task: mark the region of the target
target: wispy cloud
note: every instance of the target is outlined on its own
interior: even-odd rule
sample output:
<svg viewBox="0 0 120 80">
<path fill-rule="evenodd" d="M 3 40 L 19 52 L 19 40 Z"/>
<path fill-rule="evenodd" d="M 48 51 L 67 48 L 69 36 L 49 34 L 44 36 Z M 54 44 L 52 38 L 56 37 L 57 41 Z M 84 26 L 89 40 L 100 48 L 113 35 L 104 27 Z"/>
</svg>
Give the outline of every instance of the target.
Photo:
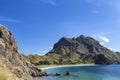
<svg viewBox="0 0 120 80">
<path fill-rule="evenodd" d="M 105 45 L 105 43 L 109 43 L 110 41 L 110 40 L 106 35 L 112 34 L 108 32 L 103 32 L 101 33 L 100 33 L 92 35 L 92 37 L 99 41 L 101 45 Z"/>
<path fill-rule="evenodd" d="M 104 42 L 100 42 L 101 46 L 102 45 L 106 44 Z"/>
<path fill-rule="evenodd" d="M 107 48 L 110 49 L 111 51 L 115 51 L 111 48 Z"/>
<path fill-rule="evenodd" d="M 43 3 L 50 4 L 50 5 L 55 6 L 57 5 L 55 1 L 53 0 L 39 0 Z"/>
<path fill-rule="evenodd" d="M 106 36 L 98 35 L 99 38 L 105 42 L 109 42 L 110 41 Z"/>
<path fill-rule="evenodd" d="M 0 21 L 9 22 L 18 22 L 20 21 L 7 17 L 0 16 Z"/>
</svg>

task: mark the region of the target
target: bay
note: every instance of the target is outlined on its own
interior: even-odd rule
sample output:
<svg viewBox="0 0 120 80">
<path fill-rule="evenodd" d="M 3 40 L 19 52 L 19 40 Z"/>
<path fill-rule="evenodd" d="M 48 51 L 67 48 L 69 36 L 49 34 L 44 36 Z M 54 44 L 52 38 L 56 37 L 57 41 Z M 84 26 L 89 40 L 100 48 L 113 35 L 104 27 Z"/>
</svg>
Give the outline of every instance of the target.
<svg viewBox="0 0 120 80">
<path fill-rule="evenodd" d="M 48 73 L 50 75 L 46 77 L 35 77 L 34 80 L 120 80 L 120 65 L 91 65 L 93 66 L 86 65 L 88 66 L 68 66 L 58 67 L 50 68 L 46 69 L 48 68 L 41 70 Z M 60 73 L 62 75 L 60 76 L 55 76 L 56 73 Z M 70 72 L 70 75 L 68 76 L 67 77 L 66 72 Z"/>
</svg>

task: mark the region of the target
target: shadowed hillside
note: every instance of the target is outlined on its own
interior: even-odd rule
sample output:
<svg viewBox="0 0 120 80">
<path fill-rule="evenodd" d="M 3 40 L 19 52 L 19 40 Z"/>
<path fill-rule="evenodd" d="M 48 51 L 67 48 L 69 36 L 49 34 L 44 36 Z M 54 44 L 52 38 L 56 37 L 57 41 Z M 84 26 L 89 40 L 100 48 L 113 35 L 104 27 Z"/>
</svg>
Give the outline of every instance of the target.
<svg viewBox="0 0 120 80">
<path fill-rule="evenodd" d="M 88 63 L 103 64 L 111 64 L 115 62 L 115 63 L 117 62 L 118 63 L 120 62 L 120 58 L 117 56 L 119 55 L 101 45 L 99 42 L 91 37 L 86 37 L 83 35 L 82 35 L 76 38 L 70 38 L 64 37 L 59 40 L 54 46 L 52 50 L 48 53 L 45 55 L 50 56 L 55 56 L 55 55 L 59 57 L 62 60 L 61 63 Z"/>
</svg>

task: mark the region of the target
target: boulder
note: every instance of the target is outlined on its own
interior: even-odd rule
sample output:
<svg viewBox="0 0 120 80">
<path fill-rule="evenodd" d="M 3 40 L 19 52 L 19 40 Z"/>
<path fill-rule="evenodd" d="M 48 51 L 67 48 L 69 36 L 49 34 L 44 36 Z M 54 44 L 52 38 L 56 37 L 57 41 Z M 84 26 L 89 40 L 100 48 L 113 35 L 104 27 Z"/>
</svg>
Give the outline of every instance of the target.
<svg viewBox="0 0 120 80">
<path fill-rule="evenodd" d="M 57 76 L 61 76 L 61 74 L 59 73 L 54 74 Z"/>
<path fill-rule="evenodd" d="M 66 73 L 67 76 L 71 74 L 70 73 L 68 70 Z"/>
</svg>

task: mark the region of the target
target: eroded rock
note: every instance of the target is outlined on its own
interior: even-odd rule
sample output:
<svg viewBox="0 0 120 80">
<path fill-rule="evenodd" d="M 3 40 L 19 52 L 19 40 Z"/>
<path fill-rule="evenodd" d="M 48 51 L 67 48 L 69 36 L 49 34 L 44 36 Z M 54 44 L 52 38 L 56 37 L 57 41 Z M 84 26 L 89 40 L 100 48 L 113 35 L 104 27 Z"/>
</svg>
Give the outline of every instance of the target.
<svg viewBox="0 0 120 80">
<path fill-rule="evenodd" d="M 41 70 L 40 70 L 36 67 L 28 62 L 24 57 L 22 57 L 24 56 L 19 53 L 17 44 L 12 33 L 6 28 L 2 25 L 0 25 L 0 50 L 1 62 L 3 62 L 5 66 L 5 68 L 9 69 L 9 71 L 10 71 L 16 75 L 16 76 L 25 80 L 32 80 L 32 77 L 30 76 L 42 76 L 47 75 L 46 73 L 42 73 Z"/>
</svg>

